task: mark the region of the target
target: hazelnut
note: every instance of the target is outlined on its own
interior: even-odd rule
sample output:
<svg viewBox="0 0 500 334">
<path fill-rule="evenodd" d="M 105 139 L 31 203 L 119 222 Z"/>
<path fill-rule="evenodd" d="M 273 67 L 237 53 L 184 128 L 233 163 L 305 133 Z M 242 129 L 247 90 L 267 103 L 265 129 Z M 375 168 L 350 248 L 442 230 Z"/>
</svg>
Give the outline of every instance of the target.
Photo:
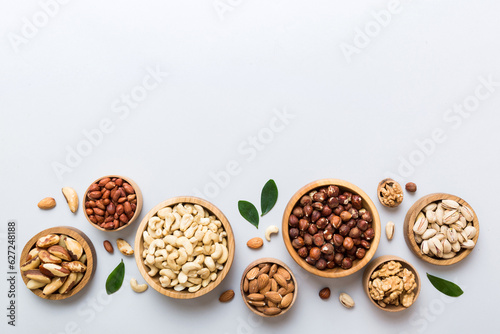
<svg viewBox="0 0 500 334">
<path fill-rule="evenodd" d="M 342 195 L 346 197 L 349 203 L 351 201 L 353 194 L 349 192 L 344 192 Z"/>
<path fill-rule="evenodd" d="M 310 204 L 306 204 L 308 205 L 304 206 L 303 210 L 305 217 L 310 217 L 313 211 L 313 209 L 311 205 Z"/>
<path fill-rule="evenodd" d="M 334 260 L 335 263 L 339 266 L 341 266 L 342 262 L 344 258 L 344 255 L 341 253 L 335 253 Z"/>
<path fill-rule="evenodd" d="M 333 209 L 339 206 L 339 202 L 337 197 L 330 197 L 327 201 L 327 206 L 331 208 L 332 209 Z"/>
<path fill-rule="evenodd" d="M 361 234 L 361 232 L 359 228 L 357 227 L 355 227 L 351 229 L 349 233 L 349 237 L 354 238 L 352 239 L 356 238 L 360 238 Z"/>
<path fill-rule="evenodd" d="M 293 209 L 292 214 L 298 217 L 298 218 L 302 218 L 304 216 L 304 212 L 302 207 L 298 206 Z"/>
<path fill-rule="evenodd" d="M 362 247 L 366 249 L 370 249 L 371 244 L 367 241 L 365 240 L 361 240 L 360 245 Z"/>
<path fill-rule="evenodd" d="M 304 247 L 298 249 L 298 253 L 300 257 L 305 258 L 307 257 L 309 252 L 308 253 L 307 247 L 304 246 Z"/>
<path fill-rule="evenodd" d="M 343 236 L 344 237 L 348 235 L 350 231 L 349 227 L 347 225 L 343 224 L 342 224 L 339 229 L 339 234 Z"/>
<path fill-rule="evenodd" d="M 324 206 L 321 212 L 321 213 L 324 217 L 328 217 L 332 212 L 332 209 L 328 206 Z"/>
<path fill-rule="evenodd" d="M 353 208 L 360 210 L 362 207 L 362 200 L 360 196 L 358 195 L 353 195 L 351 201 Z"/>
<path fill-rule="evenodd" d="M 335 197 L 339 195 L 340 191 L 338 187 L 333 185 L 329 185 L 327 189 L 327 195 L 330 197 Z"/>
<path fill-rule="evenodd" d="M 306 263 L 307 263 L 311 265 L 315 265 L 316 261 L 316 260 L 313 259 L 309 256 L 305 258 Z"/>
<path fill-rule="evenodd" d="M 324 243 L 324 238 L 323 233 L 318 233 L 313 236 L 313 241 L 315 245 L 319 247 L 323 245 Z"/>
<path fill-rule="evenodd" d="M 348 212 L 352 215 L 350 216 L 354 219 L 357 219 L 359 216 L 358 210 L 354 208 L 349 209 Z"/>
<path fill-rule="evenodd" d="M 346 250 L 350 250 L 353 249 L 354 245 L 354 243 L 351 237 L 345 237 L 343 242 L 343 246 Z"/>
<path fill-rule="evenodd" d="M 361 239 L 360 237 L 358 238 L 353 238 L 353 241 L 355 246 L 359 246 L 361 243 Z"/>
<path fill-rule="evenodd" d="M 342 211 L 340 214 L 340 218 L 345 222 L 350 220 L 352 217 L 352 215 L 347 211 Z"/>
<path fill-rule="evenodd" d="M 343 245 L 344 239 L 344 237 L 339 234 L 334 234 L 333 237 L 333 244 L 338 247 Z"/>
<path fill-rule="evenodd" d="M 351 229 L 357 226 L 357 221 L 355 219 L 351 219 L 345 224 Z"/>
<path fill-rule="evenodd" d="M 329 269 L 333 269 L 336 265 L 334 261 L 328 261 L 327 264 L 326 268 L 327 267 Z"/>
<path fill-rule="evenodd" d="M 328 241 L 332 240 L 333 236 L 333 231 L 331 230 L 326 230 L 326 228 L 323 232 L 324 239 Z"/>
<path fill-rule="evenodd" d="M 317 269 L 322 270 L 324 270 L 326 268 L 326 264 L 327 264 L 326 260 L 322 258 L 320 258 L 316 263 L 315 265 Z"/>
<path fill-rule="evenodd" d="M 405 189 L 409 192 L 416 192 L 417 188 L 417 185 L 415 183 L 411 182 L 410 182 L 405 185 Z"/>
<path fill-rule="evenodd" d="M 348 198 L 344 195 L 339 195 L 341 196 L 338 196 L 339 203 L 342 205 L 345 205 L 349 203 L 349 202 Z"/>
<path fill-rule="evenodd" d="M 366 254 L 366 250 L 363 248 L 357 248 L 355 255 L 358 259 L 360 259 L 364 258 L 365 254 Z"/>
<path fill-rule="evenodd" d="M 320 229 L 324 229 L 328 223 L 328 220 L 324 217 L 320 217 L 322 218 L 319 218 L 316 222 L 318 228 Z"/>
<path fill-rule="evenodd" d="M 316 247 L 314 247 L 310 249 L 309 253 L 309 257 L 314 260 L 316 261 L 321 257 L 321 253 L 320 248 Z"/>
<path fill-rule="evenodd" d="M 324 202 L 326 200 L 326 196 L 325 192 L 321 191 L 317 192 L 313 195 L 313 200 L 317 202 Z"/>
<path fill-rule="evenodd" d="M 331 293 L 330 289 L 328 287 L 324 287 L 326 288 L 321 289 L 319 293 L 319 297 L 324 300 L 328 299 L 330 297 Z"/>
<path fill-rule="evenodd" d="M 300 219 L 298 226 L 301 231 L 305 231 L 309 228 L 309 224 L 310 225 L 308 220 L 304 218 Z"/>
<path fill-rule="evenodd" d="M 352 261 L 349 257 L 345 257 L 342 261 L 341 266 L 344 269 L 350 269 L 352 266 Z"/>
<path fill-rule="evenodd" d="M 311 215 L 311 220 L 312 222 L 316 222 L 321 216 L 321 213 L 319 211 L 315 210 L 314 210 Z"/>
<path fill-rule="evenodd" d="M 362 219 L 368 222 L 369 223 L 373 222 L 372 221 L 372 217 L 370 213 L 371 212 L 366 211 L 361 215 L 361 219 Z"/>
<path fill-rule="evenodd" d="M 344 211 L 344 207 L 342 205 L 338 205 L 337 207 L 333 209 L 333 213 L 336 215 L 340 215 L 341 212 Z"/>
<path fill-rule="evenodd" d="M 345 251 L 347 257 L 348 256 L 352 259 L 354 260 L 355 259 L 355 255 L 356 251 L 357 248 L 353 246 L 351 249 Z"/>
<path fill-rule="evenodd" d="M 292 214 L 293 215 L 290 215 L 289 219 L 289 223 L 288 223 L 290 227 L 297 227 L 299 222 L 299 221 L 298 217 Z"/>
<path fill-rule="evenodd" d="M 370 228 L 363 233 L 364 235 L 364 239 L 368 241 L 372 240 L 374 238 L 375 234 L 374 230 L 372 229 L 374 228 Z"/>
<path fill-rule="evenodd" d="M 320 202 L 314 202 L 312 205 L 313 209 L 315 210 L 322 211 L 324 207 L 324 205 Z"/>
<path fill-rule="evenodd" d="M 363 220 L 358 220 L 357 223 L 357 227 L 362 231 L 366 231 L 369 227 L 369 223 L 367 221 Z"/>
<path fill-rule="evenodd" d="M 345 205 L 344 206 L 344 210 L 346 211 L 350 211 L 348 210 L 352 209 L 352 205 L 353 204 L 349 203 Z"/>
<path fill-rule="evenodd" d="M 312 245 L 313 243 L 313 239 L 312 235 L 311 235 L 307 233 L 304 236 L 304 244 L 308 246 Z"/>
<path fill-rule="evenodd" d="M 292 239 L 294 239 L 298 237 L 299 235 L 299 230 L 296 228 L 292 228 L 289 230 L 289 234 Z"/>
<path fill-rule="evenodd" d="M 316 224 L 310 224 L 309 228 L 307 230 L 308 233 L 312 235 L 316 234 L 318 232 L 318 228 Z"/>
<path fill-rule="evenodd" d="M 330 221 L 334 228 L 338 229 L 341 226 L 342 222 L 341 218 L 338 216 L 334 215 L 330 220 Z"/>
<path fill-rule="evenodd" d="M 304 246 L 304 239 L 302 237 L 298 237 L 295 239 L 293 239 L 292 244 L 292 246 L 296 249 L 298 249 Z"/>
<path fill-rule="evenodd" d="M 328 243 L 325 243 L 321 248 L 321 252 L 327 255 L 330 255 L 334 253 L 334 248 L 332 244 Z"/>
<path fill-rule="evenodd" d="M 300 205 L 305 206 L 312 203 L 312 200 L 310 196 L 306 195 L 304 195 L 300 200 Z"/>
<path fill-rule="evenodd" d="M 327 261 L 327 263 L 334 260 L 334 253 L 330 254 L 323 254 L 323 258 Z"/>
</svg>

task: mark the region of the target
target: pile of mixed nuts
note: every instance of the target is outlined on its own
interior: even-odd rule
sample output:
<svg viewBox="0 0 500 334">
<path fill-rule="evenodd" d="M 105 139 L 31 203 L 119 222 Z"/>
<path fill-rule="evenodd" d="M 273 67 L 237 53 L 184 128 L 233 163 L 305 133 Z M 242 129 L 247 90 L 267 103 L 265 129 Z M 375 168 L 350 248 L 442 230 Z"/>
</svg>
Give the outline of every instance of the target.
<svg viewBox="0 0 500 334">
<path fill-rule="evenodd" d="M 50 295 L 56 292 L 63 294 L 69 293 L 82 279 L 86 270 L 86 265 L 87 257 L 81 244 L 77 241 L 65 235 L 53 234 L 48 234 L 38 239 L 34 248 L 30 250 L 27 257 L 21 266 L 21 270 L 28 279 L 27 287 L 32 290 L 41 289 L 44 295 Z"/>
<path fill-rule="evenodd" d="M 85 207 L 85 211 L 90 221 L 104 229 L 111 230 L 119 228 L 127 224 L 134 215 L 137 207 L 137 200 L 134 188 L 127 182 L 121 178 L 113 177 L 105 177 L 90 186 L 86 192 Z"/>
<path fill-rule="evenodd" d="M 445 259 L 450 259 L 454 257 L 459 253 L 461 249 L 472 249 L 476 243 L 472 240 L 475 236 L 477 231 L 473 224 L 474 216 L 472 210 L 465 205 L 461 205 L 453 200 L 447 199 L 428 204 L 417 216 L 413 229 L 415 240 L 420 246 L 421 253 L 431 257 L 435 257 Z"/>
<path fill-rule="evenodd" d="M 263 263 L 250 269 L 246 274 L 243 283 L 243 289 L 247 303 L 255 308 L 259 312 L 271 316 L 279 314 L 290 306 L 293 300 L 295 286 L 290 273 L 283 267 L 275 263 Z"/>
<path fill-rule="evenodd" d="M 304 258 L 307 263 L 321 270 L 333 268 L 337 266 L 346 269 L 351 268 L 355 260 L 364 258 L 366 251 L 370 248 L 371 242 L 375 236 L 375 232 L 372 226 L 372 214 L 363 207 L 363 200 L 359 195 L 348 192 L 341 193 L 339 187 L 332 185 L 317 189 L 302 197 L 293 209 L 288 221 L 290 238 L 292 245 L 297 251 L 300 257 Z"/>
</svg>

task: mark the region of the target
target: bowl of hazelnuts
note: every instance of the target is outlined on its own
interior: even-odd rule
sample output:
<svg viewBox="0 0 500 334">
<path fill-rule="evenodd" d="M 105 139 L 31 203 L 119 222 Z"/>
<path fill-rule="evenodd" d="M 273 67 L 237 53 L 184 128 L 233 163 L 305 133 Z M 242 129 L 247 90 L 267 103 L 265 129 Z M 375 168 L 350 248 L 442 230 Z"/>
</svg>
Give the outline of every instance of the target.
<svg viewBox="0 0 500 334">
<path fill-rule="evenodd" d="M 282 227 L 282 234 L 287 250 L 295 261 L 303 268 L 313 274 L 323 277 L 335 278 L 348 276 L 363 268 L 373 257 L 380 241 L 381 229 L 379 214 L 374 204 L 367 194 L 358 187 L 346 181 L 335 179 L 322 179 L 308 184 L 295 193 L 288 203 L 283 216 Z"/>
</svg>

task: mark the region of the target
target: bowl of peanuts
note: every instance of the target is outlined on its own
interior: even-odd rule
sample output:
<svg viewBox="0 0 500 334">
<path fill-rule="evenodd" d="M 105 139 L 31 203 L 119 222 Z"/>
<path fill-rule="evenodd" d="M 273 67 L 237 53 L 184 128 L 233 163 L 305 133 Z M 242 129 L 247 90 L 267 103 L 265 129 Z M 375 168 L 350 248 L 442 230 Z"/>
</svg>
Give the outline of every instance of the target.
<svg viewBox="0 0 500 334">
<path fill-rule="evenodd" d="M 192 299 L 206 294 L 219 285 L 226 276 L 230 269 L 234 259 L 235 247 L 234 237 L 230 223 L 222 212 L 210 202 L 200 198 L 188 196 L 180 196 L 163 201 L 154 207 L 143 219 L 138 228 L 135 240 L 135 259 L 140 272 L 147 283 L 155 290 L 166 296 L 178 299 Z"/>
</svg>

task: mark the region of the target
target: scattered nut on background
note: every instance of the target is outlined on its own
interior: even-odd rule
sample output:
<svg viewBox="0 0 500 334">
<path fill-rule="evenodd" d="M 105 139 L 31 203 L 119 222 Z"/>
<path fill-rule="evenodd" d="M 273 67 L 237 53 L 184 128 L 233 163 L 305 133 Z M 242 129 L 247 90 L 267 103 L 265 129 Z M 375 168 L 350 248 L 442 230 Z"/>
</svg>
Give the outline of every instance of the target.
<svg viewBox="0 0 500 334">
<path fill-rule="evenodd" d="M 114 253 L 114 249 L 110 241 L 106 240 L 103 243 L 103 245 L 105 249 L 108 253 L 112 254 Z"/>
<path fill-rule="evenodd" d="M 266 230 L 265 235 L 266 240 L 270 242 L 271 240 L 271 234 L 277 234 L 279 232 L 279 228 L 278 227 L 274 225 L 270 225 Z"/>
<path fill-rule="evenodd" d="M 47 197 L 43 199 L 38 203 L 38 206 L 40 209 L 47 210 L 54 208 L 56 206 L 56 202 L 54 198 L 50 197 Z"/>
<path fill-rule="evenodd" d="M 77 192 L 73 188 L 69 187 L 62 187 L 62 192 L 67 202 L 71 212 L 74 213 L 77 211 L 79 203 Z"/>
<path fill-rule="evenodd" d="M 133 249 L 129 243 L 123 239 L 119 238 L 118 240 L 117 238 L 117 246 L 121 253 L 127 256 L 130 256 L 134 254 L 134 250 Z"/>
<path fill-rule="evenodd" d="M 133 291 L 137 293 L 141 293 L 147 290 L 148 289 L 148 285 L 146 284 L 138 284 L 137 280 L 134 278 L 133 277 L 130 281 L 130 285 Z"/>
<path fill-rule="evenodd" d="M 405 188 L 408 192 L 412 192 L 412 193 L 417 191 L 417 186 L 416 184 L 412 182 L 408 182 L 405 186 Z"/>
<path fill-rule="evenodd" d="M 234 298 L 235 294 L 233 290 L 226 290 L 220 295 L 219 300 L 220 302 L 225 303 L 230 301 Z"/>
<path fill-rule="evenodd" d="M 384 206 L 389 207 L 395 207 L 401 204 L 403 200 L 403 192 L 401 186 L 395 180 L 388 178 L 383 180 L 379 183 L 378 190 L 378 196 L 379 200 Z"/>
<path fill-rule="evenodd" d="M 382 307 L 387 307 L 387 305 L 391 305 L 408 307 L 412 305 L 415 297 L 415 290 L 417 286 L 414 273 L 406 268 L 403 268 L 401 263 L 396 261 L 389 261 L 379 266 L 371 275 L 369 283 L 369 291 L 371 298 L 375 301 Z"/>
<path fill-rule="evenodd" d="M 339 296 L 339 300 L 342 305 L 347 308 L 353 308 L 355 305 L 354 301 L 351 296 L 346 293 L 341 293 Z"/>
<path fill-rule="evenodd" d="M 319 293 L 319 297 L 324 300 L 329 299 L 331 294 L 331 292 L 329 288 L 328 287 L 324 287 L 326 288 L 321 289 Z"/>
<path fill-rule="evenodd" d="M 388 240 L 392 240 L 394 235 L 395 229 L 395 224 L 391 221 L 389 221 L 386 225 L 385 229 L 386 233 L 386 236 Z"/>
<path fill-rule="evenodd" d="M 252 249 L 257 249 L 263 246 L 263 240 L 261 238 L 257 237 L 251 239 L 247 242 L 247 246 Z"/>
<path fill-rule="evenodd" d="M 477 233 L 477 229 L 473 226 L 474 214 L 468 207 L 453 200 L 443 200 L 427 204 L 417 216 L 413 228 L 414 237 L 417 244 L 420 245 L 421 253 L 428 256 L 446 259 L 450 259 L 454 257 L 463 249 L 472 249 L 475 245 L 473 239 Z"/>
</svg>

